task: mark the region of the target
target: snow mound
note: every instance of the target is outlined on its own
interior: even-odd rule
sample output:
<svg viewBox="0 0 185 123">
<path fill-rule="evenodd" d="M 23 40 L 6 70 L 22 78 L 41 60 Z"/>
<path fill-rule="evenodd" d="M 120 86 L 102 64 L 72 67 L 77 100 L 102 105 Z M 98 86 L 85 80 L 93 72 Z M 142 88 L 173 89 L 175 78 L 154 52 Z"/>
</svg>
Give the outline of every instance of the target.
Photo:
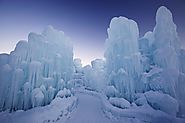
<svg viewBox="0 0 185 123">
<path fill-rule="evenodd" d="M 117 89 L 113 86 L 107 86 L 104 91 L 105 95 L 109 98 L 111 97 L 115 97 L 119 94 L 118 93 Z"/>
<path fill-rule="evenodd" d="M 171 115 L 176 116 L 176 114 L 179 110 L 179 105 L 176 99 L 175 99 L 167 94 L 165 94 L 158 92 L 151 91 L 144 93 L 144 94 L 147 100 L 148 104 L 156 110 L 160 110 L 165 112 Z"/>
<path fill-rule="evenodd" d="M 59 91 L 56 96 L 57 97 L 64 98 L 65 97 L 66 98 L 71 96 L 72 95 L 70 90 L 65 88 L 64 89 Z"/>
<path fill-rule="evenodd" d="M 112 105 L 118 107 L 119 108 L 126 109 L 124 108 L 129 108 L 130 107 L 130 103 L 126 100 L 124 98 L 120 98 L 114 97 L 115 98 L 111 97 L 110 97 L 109 101 Z"/>
<path fill-rule="evenodd" d="M 136 94 L 136 100 L 134 102 L 137 106 L 141 106 L 146 105 L 148 104 L 147 100 L 143 93 L 140 93 Z"/>
</svg>

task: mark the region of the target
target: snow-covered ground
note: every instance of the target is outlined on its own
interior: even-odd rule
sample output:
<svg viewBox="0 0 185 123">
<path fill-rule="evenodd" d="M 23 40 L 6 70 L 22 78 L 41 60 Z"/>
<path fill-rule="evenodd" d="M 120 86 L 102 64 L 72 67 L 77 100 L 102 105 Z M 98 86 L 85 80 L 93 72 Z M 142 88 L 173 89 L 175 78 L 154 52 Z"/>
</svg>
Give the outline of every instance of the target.
<svg viewBox="0 0 185 123">
<path fill-rule="evenodd" d="M 50 105 L 42 107 L 38 107 L 31 109 L 27 111 L 18 111 L 13 113 L 3 112 L 0 113 L 0 123 L 46 123 L 50 122 L 63 123 L 121 123 L 124 121 L 127 123 L 138 121 L 136 119 L 123 117 L 124 118 L 107 117 L 107 115 L 103 112 L 101 99 L 97 96 L 90 92 L 86 91 L 83 93 L 76 91 L 76 95 L 68 98 L 57 98 L 52 101 Z"/>
<path fill-rule="evenodd" d="M 153 123 L 165 122 L 166 123 L 170 121 L 170 122 L 175 123 L 181 123 L 185 122 L 185 120 L 181 119 L 173 118 L 163 112 L 152 109 L 150 106 L 140 106 L 142 107 L 134 106 L 126 109 L 122 109 L 115 107 L 107 100 L 103 94 L 97 92 L 85 90 L 86 89 L 77 89 L 72 92 L 76 94 L 75 95 L 67 98 L 63 98 L 57 97 L 50 103 L 52 104 L 42 107 L 38 107 L 31 109 L 27 111 L 18 111 L 11 113 L 5 112 L 1 112 L 0 115 L 0 123 L 47 123 L 51 122 L 62 123 L 124 123 L 122 122 L 129 123 L 142 123 L 146 122 Z"/>
<path fill-rule="evenodd" d="M 74 122 L 79 123 L 111 123 L 111 120 L 106 117 L 102 110 L 101 102 L 100 99 L 94 96 L 86 94 L 80 93 L 76 94 L 76 95 L 78 98 L 79 99 L 77 108 L 71 113 L 69 119 L 65 122 L 68 123 L 76 123 Z"/>
<path fill-rule="evenodd" d="M 0 115 L 0 123 L 42 123 L 55 122 L 62 119 L 63 120 L 65 120 L 66 119 L 68 115 L 76 105 L 77 103 L 77 98 L 74 96 L 66 98 L 60 98 L 58 97 L 53 100 L 50 105 L 49 105 L 42 107 L 38 107 L 25 111 L 18 111 L 11 113 L 5 112 L 1 112 Z"/>
<path fill-rule="evenodd" d="M 86 93 L 78 93 L 78 91 L 76 95 L 78 98 L 79 99 L 77 108 L 72 112 L 66 121 L 66 123 L 121 123 L 125 122 L 126 123 L 130 123 L 138 121 L 134 118 L 127 118 L 125 117 L 119 118 L 111 117 L 113 118 L 107 117 L 107 115 L 103 112 L 102 107 L 103 109 L 102 104 L 100 98 L 97 97 L 97 96 Z M 61 123 L 61 121 L 56 122 L 59 123 Z"/>
<path fill-rule="evenodd" d="M 108 119 L 109 117 L 109 122 L 113 122 L 117 123 L 121 122 L 130 123 L 146 123 L 144 122 L 151 123 L 170 123 L 168 122 L 175 123 L 184 123 L 185 121 L 185 119 L 182 119 L 171 116 L 166 113 L 159 110 L 155 110 L 150 106 L 149 105 L 137 106 L 133 104 L 131 104 L 129 108 L 122 109 L 114 106 L 109 102 L 104 94 L 93 91 L 91 91 L 83 89 L 77 89 L 79 90 L 75 90 L 74 93 L 79 93 L 91 96 L 91 98 L 97 98 L 101 104 L 102 105 L 97 105 L 97 102 L 94 102 L 90 99 L 86 98 L 86 102 L 92 102 L 94 103 L 89 103 L 89 105 L 87 109 L 90 107 L 102 109 L 100 110 L 104 112 L 104 114 L 101 118 L 105 118 L 103 116 L 106 116 Z M 96 119 L 96 117 L 97 111 L 94 115 L 93 113 L 94 116 L 91 116 L 91 118 Z M 79 98 L 81 96 L 80 94 Z M 80 101 L 80 98 L 79 99 Z M 84 101 L 85 103 L 85 100 Z M 98 123 L 98 120 L 97 121 Z"/>
</svg>

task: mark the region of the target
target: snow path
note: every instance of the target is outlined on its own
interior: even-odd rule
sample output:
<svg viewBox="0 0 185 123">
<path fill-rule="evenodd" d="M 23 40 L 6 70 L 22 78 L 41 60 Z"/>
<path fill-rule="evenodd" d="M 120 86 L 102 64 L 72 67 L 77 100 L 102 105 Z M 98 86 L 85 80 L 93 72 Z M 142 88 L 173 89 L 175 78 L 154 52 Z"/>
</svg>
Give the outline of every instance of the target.
<svg viewBox="0 0 185 123">
<path fill-rule="evenodd" d="M 58 98 L 49 105 L 42 107 L 38 107 L 25 111 L 19 111 L 11 113 L 5 112 L 0 112 L 0 123 L 141 123 L 136 118 L 118 117 L 114 117 L 110 114 L 105 115 L 102 109 L 102 103 L 100 98 L 96 95 L 91 94 L 87 91 L 88 92 L 82 91 L 84 92 L 76 91 L 75 92 L 75 96 L 73 96 L 69 98 Z M 75 104 L 75 108 L 71 110 L 73 111 L 72 112 L 68 110 L 73 104 L 74 102 Z M 78 103 L 76 106 L 76 100 L 78 97 Z"/>
<path fill-rule="evenodd" d="M 76 109 L 71 113 L 69 117 L 65 122 L 66 123 L 123 123 L 123 120 L 113 119 L 109 119 L 104 113 L 101 107 L 102 107 L 101 102 L 99 98 L 92 95 L 90 95 L 83 93 L 78 93 L 74 95 L 78 97 L 78 104 Z M 126 118 L 124 118 L 125 122 L 130 121 L 130 119 Z M 61 123 L 60 121 L 59 123 Z"/>
</svg>

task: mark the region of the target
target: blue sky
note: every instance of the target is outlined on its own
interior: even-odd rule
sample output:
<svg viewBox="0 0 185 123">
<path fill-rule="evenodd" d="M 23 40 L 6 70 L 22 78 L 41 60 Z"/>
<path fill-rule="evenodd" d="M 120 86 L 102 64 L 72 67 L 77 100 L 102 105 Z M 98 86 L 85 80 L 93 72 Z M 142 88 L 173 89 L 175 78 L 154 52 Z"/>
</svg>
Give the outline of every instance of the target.
<svg viewBox="0 0 185 123">
<path fill-rule="evenodd" d="M 74 51 L 75 57 L 80 57 L 83 61 L 84 64 L 90 63 L 90 61 L 96 58 L 103 58 L 104 47 L 104 43 L 107 36 L 107 29 L 109 25 L 111 18 L 118 16 L 124 16 L 135 20 L 138 24 L 141 37 L 146 32 L 153 29 L 155 25 L 155 15 L 158 8 L 163 5 L 170 9 L 173 14 L 175 23 L 177 24 L 177 30 L 180 36 L 181 40 L 185 41 L 184 40 L 185 36 L 185 18 L 184 14 L 185 8 L 185 0 L 96 0 L 31 0 L 0 0 L 0 53 L 6 52 L 8 53 L 13 50 L 15 46 L 18 41 L 23 39 L 27 40 L 27 36 L 29 32 L 34 32 L 41 33 L 44 28 L 48 25 L 52 25 L 56 29 L 64 31 L 65 34 L 70 37 L 74 45 Z"/>
</svg>

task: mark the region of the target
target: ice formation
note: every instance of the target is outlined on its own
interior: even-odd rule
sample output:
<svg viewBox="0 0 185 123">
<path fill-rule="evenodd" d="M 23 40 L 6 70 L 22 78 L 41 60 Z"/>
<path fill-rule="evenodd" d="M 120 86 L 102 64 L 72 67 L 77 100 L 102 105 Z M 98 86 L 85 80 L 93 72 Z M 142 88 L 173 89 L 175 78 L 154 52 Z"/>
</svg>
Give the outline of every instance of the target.
<svg viewBox="0 0 185 123">
<path fill-rule="evenodd" d="M 72 77 L 73 69 L 73 48 L 71 43 L 67 37 L 65 36 L 63 32 L 55 30 L 52 26 L 48 26 L 43 32 L 42 34 L 30 33 L 28 37 L 28 41 L 20 41 L 16 46 L 15 50 L 9 54 L 0 54 L 0 82 L 1 80 L 0 87 L 0 109 L 2 110 L 9 109 L 13 110 L 22 109 L 26 110 L 32 107 L 45 105 L 52 101 L 57 92 L 61 89 L 63 89 L 64 83 L 63 81 L 68 81 Z"/>
<path fill-rule="evenodd" d="M 185 84 L 185 75 L 183 69 L 184 64 L 183 53 L 183 49 L 180 48 L 181 43 L 178 36 L 176 29 L 176 25 L 174 24 L 172 15 L 171 13 L 166 7 L 162 6 L 158 10 L 156 14 L 156 25 L 153 31 L 154 32 L 149 32 L 145 34 L 145 35 L 140 41 L 140 46 L 141 44 L 140 50 L 146 52 L 143 52 L 142 56 L 144 60 L 143 65 L 144 66 L 146 67 L 145 72 L 142 77 L 145 84 L 146 90 L 150 90 L 161 91 L 166 94 L 168 94 L 176 99 L 180 105 L 179 107 L 180 111 L 177 113 L 184 114 L 185 110 L 184 104 L 185 102 L 185 97 L 183 93 L 185 93 L 183 85 Z M 148 42 L 147 45 L 148 48 L 142 46 L 145 45 L 146 47 L 146 42 Z"/>
<path fill-rule="evenodd" d="M 57 97 L 64 98 L 65 97 L 66 98 L 71 96 L 71 93 L 69 89 L 64 88 L 64 89 L 59 91 L 56 96 Z"/>
<path fill-rule="evenodd" d="M 47 105 L 51 102 L 70 99 L 78 91 L 82 88 L 82 93 L 90 94 L 98 97 L 101 101 L 104 112 L 109 114 L 109 116 L 130 117 L 135 117 L 144 122 L 157 122 L 170 121 L 175 122 L 182 119 L 178 118 L 185 116 L 185 49 L 181 48 L 181 43 L 178 36 L 171 12 L 165 7 L 163 6 L 158 9 L 156 16 L 156 25 L 153 31 L 148 31 L 143 37 L 139 38 L 139 30 L 136 22 L 130 19 L 123 17 L 114 17 L 111 21 L 108 30 L 108 37 L 106 41 L 105 59 L 96 59 L 92 61 L 90 65 L 82 67 L 81 59 L 77 58 L 73 60 L 73 47 L 69 40 L 64 34 L 63 32 L 55 30 L 50 26 L 45 29 L 42 34 L 29 33 L 28 41 L 19 41 L 14 51 L 9 54 L 0 54 L 0 111 L 8 109 L 13 110 L 26 110 L 35 107 Z M 94 100 L 87 100 L 90 102 Z M 88 108 L 89 104 L 85 107 Z"/>
<path fill-rule="evenodd" d="M 144 105 L 149 103 L 144 97 L 135 100 L 135 96 L 138 92 L 140 93 L 147 92 L 151 90 L 158 92 L 161 94 L 152 95 L 163 97 L 168 94 L 169 98 L 174 98 L 175 106 L 174 113 L 173 115 L 179 114 L 184 115 L 185 107 L 185 95 L 184 86 L 185 82 L 184 65 L 184 49 L 181 49 L 180 45 L 181 45 L 176 29 L 176 25 L 174 24 L 172 14 L 166 7 L 162 6 L 157 10 L 156 17 L 156 25 L 154 28 L 153 32 L 149 31 L 143 37 L 139 38 L 138 36 L 139 34 L 137 24 L 132 20 L 128 19 L 124 17 L 116 17 L 111 20 L 110 26 L 108 29 L 108 38 L 106 41 L 106 49 L 105 53 L 106 63 L 106 77 L 110 85 L 113 85 L 119 92 L 119 96 L 123 97 L 131 102 L 134 101 L 139 105 Z M 171 110 L 169 106 L 167 110 Z M 159 102 L 159 100 L 155 102 Z"/>
<path fill-rule="evenodd" d="M 83 68 L 83 72 L 85 76 L 85 81 L 86 81 L 85 85 L 88 87 L 89 87 L 94 90 L 100 91 L 104 91 L 102 90 L 107 86 L 107 82 L 105 80 L 105 61 L 101 59 L 96 59 L 91 62 L 91 65 L 92 66 L 88 65 L 84 67 Z"/>
<path fill-rule="evenodd" d="M 74 58 L 74 62 L 75 72 L 78 73 L 82 72 L 82 66 L 81 59 L 80 58 L 76 58 L 75 60 Z"/>
<path fill-rule="evenodd" d="M 116 17 L 111 20 L 110 26 L 108 29 L 108 38 L 106 41 L 106 49 L 105 54 L 107 71 L 107 75 L 109 79 L 110 84 L 115 86 L 122 96 L 126 98 L 130 101 L 132 101 L 135 93 L 139 88 L 140 84 L 138 80 L 142 71 L 142 67 L 140 61 L 140 55 L 138 43 L 139 33 L 137 24 L 135 21 L 128 19 L 124 17 Z"/>
</svg>

